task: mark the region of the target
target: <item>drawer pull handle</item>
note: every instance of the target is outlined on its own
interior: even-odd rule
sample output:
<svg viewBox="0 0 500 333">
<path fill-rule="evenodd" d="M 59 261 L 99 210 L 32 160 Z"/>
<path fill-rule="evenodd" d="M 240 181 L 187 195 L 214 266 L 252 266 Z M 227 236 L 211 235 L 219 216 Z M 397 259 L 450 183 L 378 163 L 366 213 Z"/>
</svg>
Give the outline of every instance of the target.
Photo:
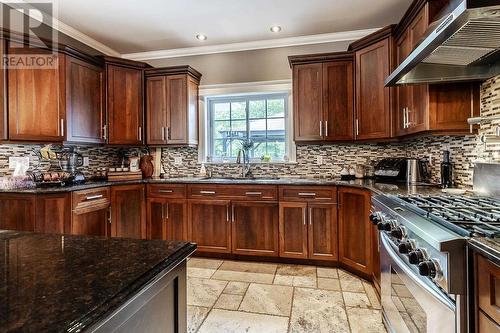
<svg viewBox="0 0 500 333">
<path fill-rule="evenodd" d="M 102 193 L 101 195 L 97 195 L 89 196 L 86 197 L 86 200 L 94 200 L 99 199 L 103 197 Z"/>
<path fill-rule="evenodd" d="M 173 190 L 163 190 L 161 189 L 157 191 L 160 193 L 173 193 Z"/>
<path fill-rule="evenodd" d="M 201 194 L 212 195 L 216 194 L 216 192 L 214 191 L 202 191 L 204 190 L 198 192 Z"/>
<path fill-rule="evenodd" d="M 301 196 L 310 196 L 308 197 L 316 196 L 316 193 L 310 192 L 299 192 L 298 195 Z"/>
<path fill-rule="evenodd" d="M 262 192 L 247 192 L 244 194 L 249 195 L 262 195 Z"/>
</svg>

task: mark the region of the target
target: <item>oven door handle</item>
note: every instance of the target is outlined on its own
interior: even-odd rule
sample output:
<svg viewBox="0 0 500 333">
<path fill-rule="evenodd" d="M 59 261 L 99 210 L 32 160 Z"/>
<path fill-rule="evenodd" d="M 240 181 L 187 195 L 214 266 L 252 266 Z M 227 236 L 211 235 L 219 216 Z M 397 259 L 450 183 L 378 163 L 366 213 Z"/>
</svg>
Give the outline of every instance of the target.
<svg viewBox="0 0 500 333">
<path fill-rule="evenodd" d="M 399 267 L 410 280 L 420 288 L 424 289 L 425 292 L 430 294 L 433 298 L 437 300 L 451 309 L 454 309 L 456 306 L 452 301 L 433 288 L 422 281 L 422 277 L 418 276 L 413 270 L 408 267 L 408 264 L 403 261 L 396 253 L 393 249 L 391 245 L 387 235 L 383 232 L 379 233 L 381 234 L 382 245 L 392 261 Z"/>
</svg>

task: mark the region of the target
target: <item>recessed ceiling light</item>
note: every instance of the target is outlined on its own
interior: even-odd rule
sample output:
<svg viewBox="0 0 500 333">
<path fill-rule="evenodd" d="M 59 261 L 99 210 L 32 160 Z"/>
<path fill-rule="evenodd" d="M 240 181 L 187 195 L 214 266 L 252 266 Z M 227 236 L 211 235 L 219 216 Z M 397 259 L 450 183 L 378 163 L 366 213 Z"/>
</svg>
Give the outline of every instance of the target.
<svg viewBox="0 0 500 333">
<path fill-rule="evenodd" d="M 203 41 L 207 40 L 207 36 L 203 34 L 197 34 L 196 37 L 198 40 Z"/>
<path fill-rule="evenodd" d="M 273 26 L 270 28 L 271 32 L 272 32 L 276 33 L 281 31 L 282 30 L 281 26 Z"/>
</svg>

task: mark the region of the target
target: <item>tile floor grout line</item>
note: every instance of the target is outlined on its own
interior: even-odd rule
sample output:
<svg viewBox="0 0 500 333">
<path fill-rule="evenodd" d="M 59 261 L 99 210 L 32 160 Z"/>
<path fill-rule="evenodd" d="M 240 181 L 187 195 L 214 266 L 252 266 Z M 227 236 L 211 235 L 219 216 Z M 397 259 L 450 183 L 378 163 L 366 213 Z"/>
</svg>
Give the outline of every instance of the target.
<svg viewBox="0 0 500 333">
<path fill-rule="evenodd" d="M 347 323 L 348 323 L 349 332 L 352 332 L 352 329 L 351 324 L 349 318 L 349 314 L 347 310 L 347 306 L 345 302 L 345 299 L 343 291 L 340 292 L 342 297 L 344 307 L 343 305 L 343 307 L 345 311 Z"/>
<path fill-rule="evenodd" d="M 288 323 L 287 333 L 290 333 L 291 327 L 291 317 L 292 319 L 293 306 L 295 294 L 295 287 L 292 286 L 292 297 L 290 310 L 290 314 L 289 318 Z"/>
</svg>

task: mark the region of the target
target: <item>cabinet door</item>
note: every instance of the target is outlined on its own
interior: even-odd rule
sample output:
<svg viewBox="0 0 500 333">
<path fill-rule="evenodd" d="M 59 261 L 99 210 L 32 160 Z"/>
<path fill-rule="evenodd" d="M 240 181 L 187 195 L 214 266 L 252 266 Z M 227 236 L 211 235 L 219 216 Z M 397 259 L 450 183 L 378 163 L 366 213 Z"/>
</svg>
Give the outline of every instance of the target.
<svg viewBox="0 0 500 333">
<path fill-rule="evenodd" d="M 280 253 L 279 251 L 280 257 L 299 258 L 308 258 L 307 219 L 307 203 L 303 202 L 295 202 L 291 203 L 287 202 L 280 202 L 279 225 L 280 245 L 279 243 Z"/>
<path fill-rule="evenodd" d="M 335 62 L 323 63 L 323 105 L 324 113 L 323 117 L 324 121 L 324 136 L 326 141 L 352 140 L 354 137 L 353 123 L 354 113 L 354 99 L 353 66 L 352 61 L 339 61 Z"/>
<path fill-rule="evenodd" d="M 338 257 L 338 246 L 337 223 L 337 204 L 328 204 L 308 203 L 308 219 L 309 223 L 308 232 L 308 254 L 310 259 L 317 259 L 322 260 L 337 261 Z"/>
<path fill-rule="evenodd" d="M 412 91 L 412 87 L 408 86 L 398 86 L 396 89 L 397 92 L 396 97 L 396 113 L 395 111 L 396 134 L 399 136 L 407 134 L 407 116 L 406 110 L 410 107 Z M 399 39 L 396 43 L 397 61 L 398 65 L 402 63 L 410 53 L 412 48 L 410 36 L 407 30 Z"/>
<path fill-rule="evenodd" d="M 0 229 L 9 230 L 25 231 L 34 232 L 35 230 L 35 195 L 0 195 Z"/>
<path fill-rule="evenodd" d="M 369 222 L 370 200 L 370 192 L 366 190 L 341 187 L 339 191 L 339 261 L 361 273 L 368 275 L 372 275 L 372 270 L 371 223 Z"/>
<path fill-rule="evenodd" d="M 476 254 L 475 257 L 477 267 L 475 277 L 476 281 L 475 281 L 477 293 L 477 307 L 498 324 L 500 324 L 500 267 L 496 265 L 481 255 Z"/>
<path fill-rule="evenodd" d="M 107 65 L 107 103 L 108 119 L 109 137 L 108 142 L 111 144 L 125 144 L 138 145 L 142 144 L 143 118 L 143 75 L 142 70 L 111 65 Z"/>
<path fill-rule="evenodd" d="M 148 199 L 147 213 L 148 235 L 148 239 L 178 240 L 187 241 L 187 205 L 186 200 L 171 200 L 155 198 Z"/>
<path fill-rule="evenodd" d="M 112 219 L 111 236 L 115 237 L 134 238 L 146 238 L 145 200 L 144 189 L 144 185 L 131 185 L 115 186 L 111 187 L 111 213 Z"/>
<path fill-rule="evenodd" d="M 357 123 L 356 130 L 356 138 L 360 140 L 367 139 L 373 139 L 390 138 L 392 133 L 391 126 L 391 115 L 390 88 L 384 87 L 384 81 L 390 73 L 390 57 L 389 40 L 385 39 L 364 49 L 356 52 L 356 103 L 357 101 L 356 116 Z"/>
<path fill-rule="evenodd" d="M 0 140 L 5 140 L 9 137 L 7 135 L 8 133 L 7 129 L 8 123 L 7 112 L 6 101 L 8 97 L 6 88 L 7 86 L 6 80 L 7 76 L 6 73 L 6 69 L 3 64 L 3 60 L 0 64 Z M 0 56 L 4 57 L 6 48 L 6 42 L 4 39 L 0 39 Z"/>
<path fill-rule="evenodd" d="M 232 207 L 232 253 L 237 254 L 272 256 L 278 256 L 278 248 L 279 236 L 278 232 L 279 216 L 279 208 L 278 203 L 252 202 L 233 202 Z"/>
<path fill-rule="evenodd" d="M 103 69 L 80 60 L 70 57 L 66 57 L 66 101 L 67 123 L 67 136 L 66 140 L 72 142 L 95 143 L 104 143 L 104 126 L 105 116 L 103 102 Z"/>
<path fill-rule="evenodd" d="M 188 124 L 187 113 L 188 115 L 187 79 L 187 75 L 173 75 L 166 77 L 167 95 L 167 117 L 168 135 L 167 140 L 168 144 L 188 144 Z"/>
<path fill-rule="evenodd" d="M 230 201 L 226 200 L 189 200 L 188 206 L 189 236 L 190 241 L 197 243 L 198 247 L 198 251 L 229 253 L 231 252 L 231 233 L 230 210 Z"/>
<path fill-rule="evenodd" d="M 8 70 L 8 90 L 9 140 L 43 141 L 64 141 L 65 127 L 64 82 L 65 82 L 64 71 L 64 55 L 57 55 L 58 64 L 57 68 L 42 69 L 24 68 L 16 68 Z M 10 54 L 15 54 L 19 44 L 11 43 L 8 52 Z M 40 49 L 40 53 L 47 52 Z"/>
<path fill-rule="evenodd" d="M 146 115 L 147 123 L 147 143 L 152 145 L 157 144 L 166 144 L 167 119 L 166 98 L 166 94 L 165 77 L 152 77 L 146 79 L 146 107 L 147 117 Z"/>
<path fill-rule="evenodd" d="M 69 193 L 64 193 L 60 194 L 52 194 L 36 195 L 36 216 L 35 231 L 42 233 L 56 233 L 61 234 L 65 233 L 69 234 L 71 231 L 71 197 Z"/>
<path fill-rule="evenodd" d="M 109 205 L 103 207 L 99 206 L 93 209 L 81 210 L 73 212 L 71 227 L 71 234 L 77 235 L 96 236 L 109 237 L 111 229 L 109 217 L 110 213 L 110 209 Z"/>
<path fill-rule="evenodd" d="M 293 66 L 293 90 L 294 126 L 294 131 L 295 141 L 301 142 L 314 141 L 321 141 L 323 138 L 323 117 L 322 94 L 322 63 L 311 64 L 297 65 Z"/>
</svg>

